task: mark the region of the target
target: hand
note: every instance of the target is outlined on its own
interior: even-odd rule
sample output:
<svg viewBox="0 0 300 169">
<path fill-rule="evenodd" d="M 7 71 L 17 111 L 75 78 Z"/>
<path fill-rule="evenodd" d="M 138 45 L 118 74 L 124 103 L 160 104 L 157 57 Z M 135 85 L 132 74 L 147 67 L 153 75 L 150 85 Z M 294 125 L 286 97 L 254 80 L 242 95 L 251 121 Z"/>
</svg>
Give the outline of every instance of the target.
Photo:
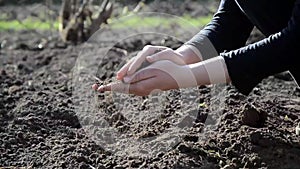
<svg viewBox="0 0 300 169">
<path fill-rule="evenodd" d="M 161 60 L 169 60 L 179 65 L 183 65 L 193 63 L 200 61 L 199 56 L 196 55 L 190 48 L 185 45 L 184 45 L 176 50 L 173 50 L 169 48 L 161 46 L 156 46 L 146 45 L 141 52 L 139 52 L 137 56 L 133 58 L 126 64 L 117 72 L 117 78 L 118 80 L 122 80 L 126 75 L 131 75 L 137 71 L 145 60 L 146 60 L 151 63 Z"/>
<path fill-rule="evenodd" d="M 197 82 L 192 72 L 188 66 L 184 66 L 178 65 L 170 61 L 165 60 L 163 61 L 158 61 L 152 64 L 147 67 L 140 70 L 132 75 L 124 77 L 124 82 L 120 82 L 120 81 L 101 86 L 99 86 L 96 84 L 93 85 L 92 88 L 100 92 L 109 91 L 113 91 L 123 93 L 136 94 L 134 95 L 144 96 L 148 95 L 154 92 L 163 91 L 173 89 L 183 88 L 186 87 L 197 86 Z"/>
</svg>

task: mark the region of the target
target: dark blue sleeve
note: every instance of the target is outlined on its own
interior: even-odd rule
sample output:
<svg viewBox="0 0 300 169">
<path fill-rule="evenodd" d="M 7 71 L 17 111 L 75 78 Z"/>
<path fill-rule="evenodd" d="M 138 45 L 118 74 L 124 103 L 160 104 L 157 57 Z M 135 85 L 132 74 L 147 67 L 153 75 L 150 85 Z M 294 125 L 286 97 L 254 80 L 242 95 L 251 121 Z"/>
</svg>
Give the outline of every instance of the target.
<svg viewBox="0 0 300 169">
<path fill-rule="evenodd" d="M 207 25 L 197 34 L 189 41 L 185 44 L 193 45 L 201 52 L 203 59 L 208 59 L 217 55 L 226 50 L 228 51 L 239 48 L 244 46 L 253 28 L 253 24 L 249 20 L 234 0 L 221 0 L 218 10 L 208 25 Z M 208 44 L 207 41 L 209 41 L 212 45 Z M 217 52 L 212 52 L 213 49 Z"/>
<path fill-rule="evenodd" d="M 270 75 L 288 70 L 299 70 L 299 55 L 298 51 L 300 47 L 300 0 L 296 0 L 292 14 L 292 15 L 286 27 L 279 32 L 268 37 L 258 42 L 236 50 L 220 54 L 224 57 L 230 77 L 232 82 L 239 91 L 244 94 L 249 94 L 254 87 L 264 78 Z"/>
</svg>

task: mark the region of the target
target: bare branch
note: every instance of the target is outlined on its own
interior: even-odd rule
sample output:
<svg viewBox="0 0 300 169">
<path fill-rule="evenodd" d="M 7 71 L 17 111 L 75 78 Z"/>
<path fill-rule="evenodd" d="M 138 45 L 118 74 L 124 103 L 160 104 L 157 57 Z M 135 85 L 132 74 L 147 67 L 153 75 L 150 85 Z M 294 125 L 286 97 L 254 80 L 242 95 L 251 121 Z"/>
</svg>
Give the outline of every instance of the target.
<svg viewBox="0 0 300 169">
<path fill-rule="evenodd" d="M 110 18 L 111 14 L 112 14 L 113 6 L 109 1 L 110 0 L 107 0 L 102 3 L 102 9 L 98 16 L 94 21 L 93 19 L 90 29 L 90 35 L 91 35 L 97 31 L 100 27 L 102 23 L 108 24 L 107 23 L 107 19 Z"/>
<path fill-rule="evenodd" d="M 86 40 L 95 32 L 99 29 L 102 23 L 107 23 L 107 19 L 111 16 L 113 8 L 112 4 L 107 0 L 103 1 L 102 5 L 101 3 L 102 8 L 98 11 L 99 13 L 95 19 L 92 18 L 92 12 L 89 7 L 90 1 L 88 0 L 84 0 L 80 5 L 78 4 L 80 0 L 65 0 L 63 3 L 60 14 L 60 28 L 61 38 L 65 41 L 69 41 L 77 43 L 78 41 L 82 42 Z M 86 20 L 90 20 L 90 24 L 87 24 Z"/>
</svg>

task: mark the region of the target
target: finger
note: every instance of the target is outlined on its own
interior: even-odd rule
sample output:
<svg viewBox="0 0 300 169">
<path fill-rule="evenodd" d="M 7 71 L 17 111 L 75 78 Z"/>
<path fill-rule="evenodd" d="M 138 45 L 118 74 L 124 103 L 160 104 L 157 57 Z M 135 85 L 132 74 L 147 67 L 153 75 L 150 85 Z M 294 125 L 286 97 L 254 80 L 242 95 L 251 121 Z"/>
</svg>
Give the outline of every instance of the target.
<svg viewBox="0 0 300 169">
<path fill-rule="evenodd" d="M 167 49 L 167 47 L 159 46 L 147 46 L 140 52 L 139 52 L 136 58 L 130 66 L 127 72 L 127 75 L 130 75 L 134 73 L 142 64 L 145 60 L 146 56 L 151 55 L 157 51 L 158 50 L 163 50 Z"/>
<path fill-rule="evenodd" d="M 145 50 L 147 51 L 143 51 L 139 52 L 137 56 L 136 57 L 136 58 L 132 63 L 128 69 L 127 74 L 127 75 L 131 75 L 132 74 L 141 66 L 145 59 L 145 57 L 151 53 L 151 50 Z"/>
<path fill-rule="evenodd" d="M 140 96 L 145 96 L 159 93 L 163 90 L 158 89 L 159 87 L 158 83 L 156 78 L 151 78 L 135 83 L 134 83 L 129 86 L 129 92 L 130 94 L 134 94 Z"/>
<path fill-rule="evenodd" d="M 164 50 L 158 53 L 146 57 L 147 61 L 151 63 L 161 60 L 169 60 L 177 64 L 181 65 L 185 64 L 185 63 L 182 56 L 178 53 L 175 51 L 171 49 L 168 49 Z"/>
<path fill-rule="evenodd" d="M 100 92 L 111 91 L 111 84 L 106 84 L 108 85 L 102 85 L 97 88 L 97 91 Z"/>
<path fill-rule="evenodd" d="M 93 90 L 97 90 L 99 86 L 97 84 L 93 84 L 92 87 Z"/>
<path fill-rule="evenodd" d="M 156 84 L 155 79 L 156 78 L 150 78 L 142 81 L 141 81 L 129 85 L 129 92 L 130 94 L 134 94 L 140 96 L 146 96 L 150 94 L 153 90 L 157 90 L 154 88 Z"/>
<path fill-rule="evenodd" d="M 127 84 L 117 81 L 119 82 L 108 83 L 110 84 L 100 86 L 97 90 L 100 92 L 111 91 L 122 93 L 124 93 L 128 94 L 129 92 L 129 84 Z"/>
<path fill-rule="evenodd" d="M 152 69 L 146 69 L 148 68 L 144 69 L 143 69 L 139 71 L 132 75 L 124 77 L 124 82 L 127 83 L 134 83 L 144 80 L 151 78 L 156 76 L 156 70 Z"/>
<path fill-rule="evenodd" d="M 126 74 L 130 66 L 134 60 L 136 58 L 131 58 L 117 73 L 117 78 L 118 80 L 122 80 Z"/>
</svg>

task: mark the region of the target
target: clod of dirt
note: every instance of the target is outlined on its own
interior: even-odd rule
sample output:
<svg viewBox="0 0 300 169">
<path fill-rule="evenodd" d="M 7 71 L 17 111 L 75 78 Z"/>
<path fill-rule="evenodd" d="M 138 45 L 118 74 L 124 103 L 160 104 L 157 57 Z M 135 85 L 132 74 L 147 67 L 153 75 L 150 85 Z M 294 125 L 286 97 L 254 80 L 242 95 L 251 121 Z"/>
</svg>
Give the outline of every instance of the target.
<svg viewBox="0 0 300 169">
<path fill-rule="evenodd" d="M 0 70 L 0 75 L 4 76 L 7 75 L 5 70 L 3 69 Z"/>
<path fill-rule="evenodd" d="M 269 147 L 275 144 L 274 143 L 274 142 L 270 136 L 258 130 L 256 131 L 255 131 L 251 133 L 250 134 L 250 139 L 251 143 L 254 143 L 252 144 L 257 145 L 263 147 Z"/>
<path fill-rule="evenodd" d="M 254 132 L 250 134 L 250 138 L 251 142 L 252 143 L 256 145 L 258 145 L 260 140 L 261 140 L 263 136 L 262 137 L 262 133 L 258 132 Z"/>
<path fill-rule="evenodd" d="M 21 87 L 16 85 L 12 85 L 14 86 L 9 87 L 8 91 L 8 95 L 9 93 L 10 95 L 15 93 L 16 92 L 21 90 Z"/>
<path fill-rule="evenodd" d="M 208 116 L 208 113 L 206 112 L 201 112 L 203 111 L 199 112 L 198 111 L 197 122 L 202 123 L 204 124 Z"/>
<path fill-rule="evenodd" d="M 186 135 L 184 138 L 185 141 L 195 142 L 199 141 L 197 140 L 199 139 L 197 135 Z"/>
<path fill-rule="evenodd" d="M 183 143 L 181 144 L 176 148 L 181 152 L 184 153 L 186 153 L 191 151 L 191 148 L 187 145 Z"/>
<path fill-rule="evenodd" d="M 259 109 L 254 106 L 254 105 L 247 104 L 243 107 L 242 114 L 242 124 L 243 124 L 247 125 L 251 127 L 255 127 L 258 128 L 263 126 L 267 118 L 267 113 L 262 110 Z"/>
</svg>

